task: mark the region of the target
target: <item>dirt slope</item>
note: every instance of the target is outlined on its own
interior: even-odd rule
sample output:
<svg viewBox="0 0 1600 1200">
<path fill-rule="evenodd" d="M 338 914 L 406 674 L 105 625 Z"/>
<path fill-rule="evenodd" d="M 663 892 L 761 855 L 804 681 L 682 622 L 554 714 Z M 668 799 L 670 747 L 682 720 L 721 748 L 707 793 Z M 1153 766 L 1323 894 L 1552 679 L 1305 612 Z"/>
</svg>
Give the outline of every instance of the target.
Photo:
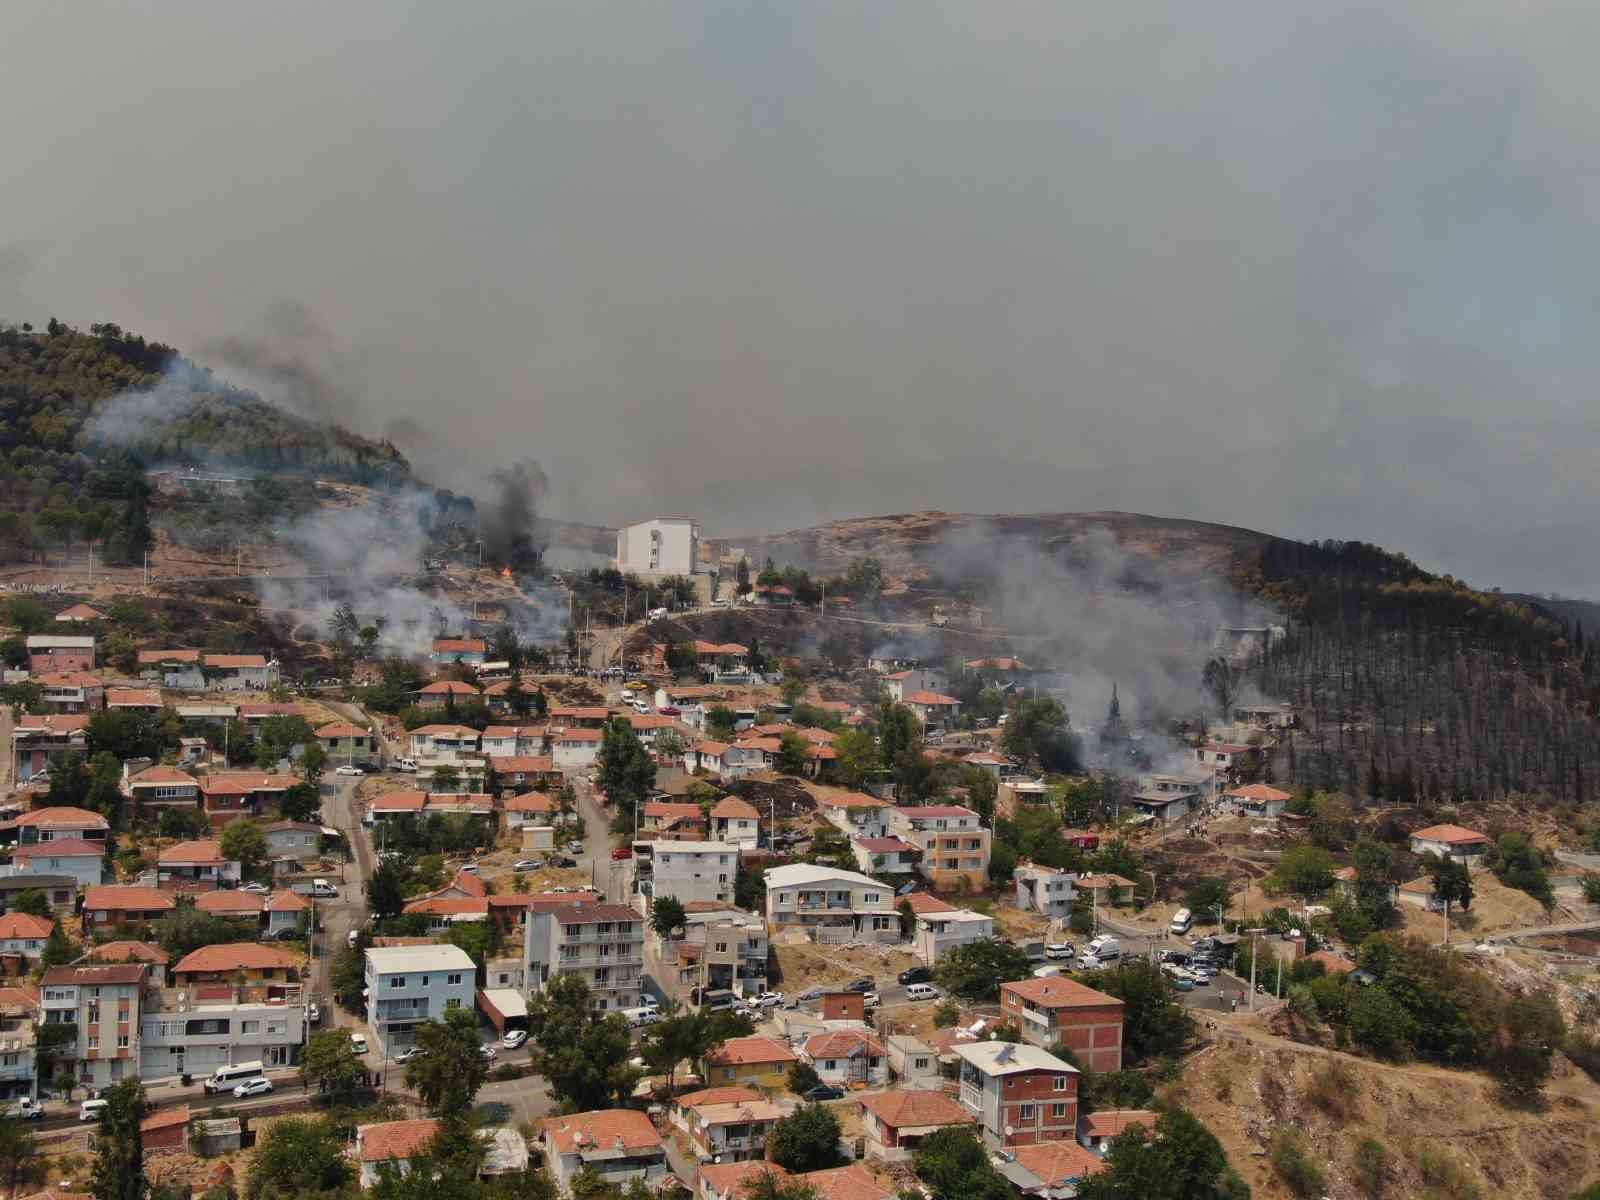
<svg viewBox="0 0 1600 1200">
<path fill-rule="evenodd" d="M 1541 1110 L 1506 1107 L 1485 1076 L 1422 1065 L 1387 1066 L 1316 1047 L 1298 1045 L 1244 1022 L 1230 1023 L 1225 1017 L 1211 1034 L 1217 1041 L 1190 1061 L 1171 1098 L 1191 1109 L 1218 1137 L 1259 1200 L 1290 1196 L 1262 1154 L 1280 1123 L 1304 1130 L 1312 1156 L 1326 1173 L 1329 1196 L 1361 1196 L 1351 1159 L 1362 1139 L 1375 1138 L 1388 1152 L 1384 1196 L 1496 1197 L 1500 1200 L 1538 1200 L 1567 1196 L 1600 1177 L 1600 1088 L 1561 1057 Z"/>
</svg>

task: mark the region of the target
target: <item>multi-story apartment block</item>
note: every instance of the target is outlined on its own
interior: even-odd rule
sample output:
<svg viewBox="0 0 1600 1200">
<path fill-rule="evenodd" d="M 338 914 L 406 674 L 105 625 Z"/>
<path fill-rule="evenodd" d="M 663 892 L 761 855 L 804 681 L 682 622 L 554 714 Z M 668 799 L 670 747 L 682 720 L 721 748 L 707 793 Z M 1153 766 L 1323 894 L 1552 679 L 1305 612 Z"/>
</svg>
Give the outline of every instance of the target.
<svg viewBox="0 0 1600 1200">
<path fill-rule="evenodd" d="M 1024 911 L 1034 911 L 1053 919 L 1065 919 L 1070 917 L 1075 895 L 1074 882 L 1077 878 L 1076 874 L 1027 862 L 1020 862 L 1015 871 L 1016 905 Z"/>
<path fill-rule="evenodd" d="M 891 888 L 859 873 L 799 863 L 769 869 L 766 874 L 766 917 L 769 930 L 798 926 L 812 930 L 818 941 L 846 942 L 862 940 L 876 942 L 899 940 L 899 925 Z"/>
<path fill-rule="evenodd" d="M 720 842 L 656 841 L 652 843 L 640 843 L 635 852 L 641 895 L 674 897 L 686 904 L 694 901 L 732 903 L 739 851 L 738 846 Z M 636 853 L 646 847 L 649 852 L 645 855 Z"/>
<path fill-rule="evenodd" d="M 268 999 L 262 987 L 211 986 L 179 990 L 146 990 L 140 1024 L 139 1075 L 148 1081 L 190 1074 L 208 1074 L 220 1067 L 259 1060 L 268 1069 L 298 1065 L 307 1032 L 303 998 L 297 995 Z"/>
<path fill-rule="evenodd" d="M 993 938 L 995 934 L 993 918 L 985 914 L 967 910 L 952 908 L 946 911 L 920 913 L 916 915 L 916 950 L 919 958 L 931 968 L 946 954 L 958 947 Z"/>
<path fill-rule="evenodd" d="M 579 901 L 548 910 L 529 912 L 525 930 L 526 983 L 530 993 L 540 992 L 556 975 L 577 975 L 587 982 L 596 1008 L 607 1010 L 637 1006 L 640 1001 L 644 954 L 644 924 L 637 912 L 622 905 Z"/>
<path fill-rule="evenodd" d="M 728 989 L 740 995 L 755 995 L 767 989 L 768 938 L 765 923 L 759 915 L 742 912 L 730 904 L 726 907 L 686 912 L 686 931 L 682 938 L 652 939 L 652 976 L 675 1000 L 692 1004 L 696 991 Z"/>
<path fill-rule="evenodd" d="M 416 1027 L 423 1022 L 442 1019 L 445 1012 L 456 1007 L 473 1011 L 476 993 L 475 967 L 470 957 L 458 947 L 445 945 L 371 948 L 365 951 L 365 981 L 368 989 L 367 1024 L 378 1042 L 377 1049 L 386 1056 L 415 1043 Z"/>
<path fill-rule="evenodd" d="M 1063 977 L 1020 980 L 1002 984 L 1000 992 L 1001 1013 L 1020 1030 L 1024 1040 L 1037 1046 L 1066 1045 L 1084 1067 L 1098 1072 L 1120 1070 L 1123 1025 L 1125 1006 L 1124 1001 Z"/>
<path fill-rule="evenodd" d="M 986 887 L 990 853 L 990 831 L 984 828 L 977 813 L 964 807 L 947 805 L 928 805 L 916 807 L 896 807 L 889 812 L 890 831 L 922 850 L 921 872 L 940 890 L 962 886 L 978 891 Z"/>
<path fill-rule="evenodd" d="M 140 1003 L 148 968 L 140 962 L 110 965 L 60 966 L 46 971 L 41 982 L 41 1006 L 43 1023 L 76 1025 L 77 1038 L 60 1049 L 63 1057 L 75 1061 L 77 1082 L 82 1086 L 98 1089 L 138 1075 L 140 1060 Z"/>
<path fill-rule="evenodd" d="M 951 1048 L 960 1061 L 959 1102 L 977 1118 L 987 1145 L 998 1148 L 1075 1138 L 1078 1106 L 1078 1072 L 1074 1067 L 1037 1046 L 995 1041 L 956 1043 Z"/>
<path fill-rule="evenodd" d="M 35 1051 L 35 1025 L 40 1013 L 38 994 L 27 987 L 0 987 L 0 1099 L 36 1098 L 38 1093 Z"/>
</svg>

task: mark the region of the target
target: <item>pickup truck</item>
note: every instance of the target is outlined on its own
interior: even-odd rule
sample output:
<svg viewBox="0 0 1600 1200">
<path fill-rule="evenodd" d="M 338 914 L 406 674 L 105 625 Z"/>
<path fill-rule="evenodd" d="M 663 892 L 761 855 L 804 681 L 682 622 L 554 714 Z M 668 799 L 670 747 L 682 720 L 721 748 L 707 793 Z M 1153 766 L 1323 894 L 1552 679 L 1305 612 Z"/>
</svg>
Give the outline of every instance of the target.
<svg viewBox="0 0 1600 1200">
<path fill-rule="evenodd" d="M 44 1117 L 44 1110 L 42 1106 L 32 1099 L 24 1098 L 5 1107 L 3 1115 L 9 1119 L 38 1119 Z"/>
</svg>

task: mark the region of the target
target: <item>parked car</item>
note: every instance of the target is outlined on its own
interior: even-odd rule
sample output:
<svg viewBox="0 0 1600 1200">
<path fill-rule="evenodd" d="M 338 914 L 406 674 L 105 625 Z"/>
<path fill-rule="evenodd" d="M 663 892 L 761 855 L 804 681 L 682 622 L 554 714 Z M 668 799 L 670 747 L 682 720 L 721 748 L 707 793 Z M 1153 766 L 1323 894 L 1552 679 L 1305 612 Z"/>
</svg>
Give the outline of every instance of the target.
<svg viewBox="0 0 1600 1200">
<path fill-rule="evenodd" d="M 863 977 L 851 981 L 845 985 L 843 990 L 849 992 L 859 992 L 864 993 L 872 991 L 875 986 L 875 982 L 872 978 Z"/>
<path fill-rule="evenodd" d="M 44 1111 L 42 1106 L 30 1098 L 24 1098 L 19 1101 L 8 1106 L 4 1111 L 4 1117 L 12 1119 L 30 1120 L 42 1118 Z"/>
<path fill-rule="evenodd" d="M 799 1002 L 813 1001 L 819 999 L 824 994 L 824 989 L 820 987 L 812 987 L 799 994 L 796 998 Z"/>
<path fill-rule="evenodd" d="M 423 1052 L 418 1046 L 411 1046 L 396 1053 L 393 1057 L 394 1062 L 403 1064 L 408 1062 L 415 1058 L 420 1056 Z"/>
<path fill-rule="evenodd" d="M 1074 954 L 1074 947 L 1069 943 L 1048 943 L 1045 947 L 1044 955 L 1047 960 L 1060 960 L 1071 959 Z"/>
<path fill-rule="evenodd" d="M 256 882 L 253 882 L 242 885 L 239 889 L 240 891 L 255 895 L 269 895 L 271 889 L 265 885 Z"/>
<path fill-rule="evenodd" d="M 633 858 L 633 851 L 631 847 L 620 847 L 611 850 L 611 859 L 614 861 L 623 861 Z"/>
<path fill-rule="evenodd" d="M 357 1055 L 365 1055 L 368 1050 L 368 1046 L 367 1041 L 364 1035 L 359 1033 L 355 1033 L 351 1035 L 351 1044 L 352 1048 Z"/>
<path fill-rule="evenodd" d="M 515 1049 L 521 1046 L 528 1038 L 528 1031 L 524 1029 L 514 1029 L 507 1032 L 502 1038 L 502 1045 L 507 1049 Z"/>
<path fill-rule="evenodd" d="M 339 892 L 330 882 L 325 879 L 318 878 L 313 881 L 311 893 L 315 898 L 338 898 Z"/>
<path fill-rule="evenodd" d="M 405 757 L 396 761 L 393 769 L 399 772 L 410 773 L 415 773 L 418 769 L 417 763 L 413 758 Z"/>
<path fill-rule="evenodd" d="M 1172 985 L 1175 990 L 1179 992 L 1189 992 L 1194 990 L 1196 985 L 1193 979 L 1186 977 L 1176 978 L 1172 981 Z"/>
<path fill-rule="evenodd" d="M 861 992 L 861 1006 L 864 1008 L 877 1008 L 883 1001 L 879 997 L 877 992 Z"/>
<path fill-rule="evenodd" d="M 352 765 L 341 765 L 335 769 L 335 774 L 341 776 L 363 777 L 366 773 L 363 767 Z"/>
<path fill-rule="evenodd" d="M 842 1089 L 828 1085 L 820 1085 L 810 1089 L 804 1093 L 804 1099 L 811 1102 L 842 1099 L 845 1094 Z"/>
<path fill-rule="evenodd" d="M 898 977 L 898 982 L 903 985 L 932 982 L 932 973 L 930 969 L 922 966 L 909 968 L 901 972 Z"/>
<path fill-rule="evenodd" d="M 779 1007 L 783 1004 L 785 997 L 781 991 L 763 991 L 751 1002 L 754 1007 L 762 1009 Z"/>
<path fill-rule="evenodd" d="M 564 856 L 554 858 L 550 861 L 550 865 L 557 868 L 575 868 L 578 864 L 576 859 Z"/>
<path fill-rule="evenodd" d="M 244 1081 L 233 1089 L 233 1095 L 237 1098 L 244 1098 L 256 1095 L 269 1094 L 273 1092 L 273 1084 L 262 1076 Z"/>
<path fill-rule="evenodd" d="M 480 1046 L 480 1054 L 485 1060 L 492 1061 L 497 1057 L 498 1051 L 494 1046 L 485 1044 Z"/>
<path fill-rule="evenodd" d="M 79 1118 L 80 1122 L 90 1122 L 99 1120 L 100 1116 L 109 1105 L 109 1101 L 99 1098 L 92 1098 L 81 1102 Z"/>
<path fill-rule="evenodd" d="M 526 872 L 540 869 L 543 865 L 542 860 L 525 859 L 516 861 L 513 865 L 513 872 Z"/>
<path fill-rule="evenodd" d="M 584 844 L 580 839 L 568 842 L 565 848 L 569 854 L 582 854 L 584 851 Z"/>
<path fill-rule="evenodd" d="M 464 872 L 474 874 L 479 874 L 479 865 L 475 862 L 465 862 L 458 869 L 459 872 Z"/>
</svg>

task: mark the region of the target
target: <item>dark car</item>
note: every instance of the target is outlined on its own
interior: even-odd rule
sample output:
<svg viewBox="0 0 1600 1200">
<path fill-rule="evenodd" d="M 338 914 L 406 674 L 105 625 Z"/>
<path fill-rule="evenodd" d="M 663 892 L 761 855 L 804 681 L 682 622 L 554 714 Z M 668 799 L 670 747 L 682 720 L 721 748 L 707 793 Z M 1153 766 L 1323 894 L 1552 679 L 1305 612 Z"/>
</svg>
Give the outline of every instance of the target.
<svg viewBox="0 0 1600 1200">
<path fill-rule="evenodd" d="M 898 980 L 901 985 L 932 982 L 932 973 L 930 968 L 920 966 L 907 969 L 899 974 Z"/>
<path fill-rule="evenodd" d="M 873 979 L 864 977 L 853 980 L 844 986 L 843 990 L 847 992 L 859 992 L 864 993 L 874 990 L 875 982 Z"/>
<path fill-rule="evenodd" d="M 557 857 L 550 860 L 550 865 L 557 868 L 573 868 L 578 865 L 577 860 L 570 857 Z"/>
<path fill-rule="evenodd" d="M 812 1102 L 841 1099 L 846 1095 L 842 1089 L 828 1085 L 820 1085 L 806 1091 L 803 1095 L 805 1100 Z"/>
</svg>

